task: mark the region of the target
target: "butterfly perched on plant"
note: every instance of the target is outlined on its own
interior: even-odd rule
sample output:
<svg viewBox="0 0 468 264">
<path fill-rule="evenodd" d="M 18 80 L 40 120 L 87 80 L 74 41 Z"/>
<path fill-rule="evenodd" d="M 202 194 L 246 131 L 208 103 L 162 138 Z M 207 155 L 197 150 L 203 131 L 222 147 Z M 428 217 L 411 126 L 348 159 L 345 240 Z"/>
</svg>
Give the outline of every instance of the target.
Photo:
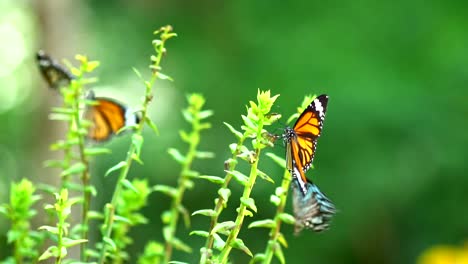
<svg viewBox="0 0 468 264">
<path fill-rule="evenodd" d="M 134 126 L 140 122 L 140 118 L 138 114 L 131 110 L 124 104 L 114 99 L 105 97 L 96 97 L 93 91 L 89 89 L 87 97 L 85 98 L 92 102 L 88 105 L 87 105 L 83 114 L 85 119 L 91 121 L 91 125 L 88 132 L 87 138 L 96 142 L 102 142 L 109 139 L 123 128 L 127 126 Z M 66 68 L 58 63 L 43 51 L 39 51 L 36 56 L 38 65 L 42 75 L 48 84 L 50 88 L 57 89 L 61 87 L 69 85 L 71 81 L 75 79 L 75 76 L 69 72 Z"/>
<path fill-rule="evenodd" d="M 57 89 L 61 87 L 69 85 L 70 81 L 75 78 L 67 69 L 54 60 L 48 55 L 43 51 L 41 50 L 36 53 L 36 58 L 41 74 L 48 84 L 50 88 Z"/>
<path fill-rule="evenodd" d="M 301 114 L 292 128 L 288 127 L 284 130 L 283 138 L 286 143 L 286 167 L 290 172 L 294 180 L 293 189 L 293 204 L 296 221 L 296 234 L 304 228 L 311 229 L 315 231 L 321 231 L 327 228 L 332 217 L 336 212 L 335 206 L 319 189 L 311 180 L 307 179 L 305 173 L 312 165 L 316 150 L 317 140 L 320 136 L 322 131 L 328 100 L 328 95 L 320 95 L 313 100 Z"/>
<path fill-rule="evenodd" d="M 131 110 L 122 103 L 112 98 L 100 97 L 95 97 L 94 92 L 90 89 L 87 99 L 91 100 L 92 104 L 87 106 L 84 113 L 85 119 L 90 120 L 92 124 L 88 132 L 88 138 L 97 142 L 107 141 L 112 136 L 118 133 L 124 127 L 137 125 L 140 121 L 140 117 L 138 114 Z"/>
</svg>

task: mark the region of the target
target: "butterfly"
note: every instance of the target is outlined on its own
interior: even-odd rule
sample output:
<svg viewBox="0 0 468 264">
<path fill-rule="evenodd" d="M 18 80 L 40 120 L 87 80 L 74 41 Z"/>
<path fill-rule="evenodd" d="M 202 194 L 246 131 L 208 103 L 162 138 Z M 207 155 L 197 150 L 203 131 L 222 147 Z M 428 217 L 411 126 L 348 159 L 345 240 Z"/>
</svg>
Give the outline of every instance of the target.
<svg viewBox="0 0 468 264">
<path fill-rule="evenodd" d="M 133 126 L 139 124 L 141 120 L 140 115 L 132 111 L 122 103 L 114 99 L 105 97 L 96 97 L 93 91 L 89 90 L 86 99 L 90 100 L 92 103 L 86 106 L 84 113 L 84 118 L 92 122 L 88 131 L 87 138 L 96 142 L 102 142 L 106 141 L 119 132 L 123 128 L 127 126 Z M 43 51 L 39 51 L 36 56 L 38 65 L 42 75 L 51 88 L 56 89 L 69 84 L 76 77 L 64 67 L 54 60 Z"/>
<path fill-rule="evenodd" d="M 41 50 L 36 53 L 36 58 L 41 74 L 48 84 L 50 88 L 57 89 L 61 87 L 69 85 L 70 81 L 75 78 L 67 69 L 58 63 L 43 51 Z"/>
<path fill-rule="evenodd" d="M 305 173 L 312 165 L 316 150 L 317 140 L 320 137 L 323 126 L 328 100 L 328 95 L 320 95 L 313 100 L 301 114 L 292 128 L 288 127 L 284 130 L 283 138 L 286 144 L 286 166 L 293 178 L 295 183 L 293 186 L 293 205 L 296 222 L 295 230 L 297 234 L 304 228 L 311 229 L 318 232 L 327 229 L 329 225 L 329 221 L 336 212 L 335 206 L 319 189 L 311 180 L 307 179 Z"/>
<path fill-rule="evenodd" d="M 102 142 L 109 139 L 123 128 L 127 126 L 134 126 L 140 123 L 141 118 L 138 114 L 131 110 L 122 103 L 115 100 L 115 99 L 103 97 L 95 97 L 94 92 L 90 89 L 87 99 L 91 100 L 93 104 L 86 107 L 84 114 L 84 118 L 92 122 L 92 124 L 88 132 L 88 138 L 96 142 Z"/>
</svg>

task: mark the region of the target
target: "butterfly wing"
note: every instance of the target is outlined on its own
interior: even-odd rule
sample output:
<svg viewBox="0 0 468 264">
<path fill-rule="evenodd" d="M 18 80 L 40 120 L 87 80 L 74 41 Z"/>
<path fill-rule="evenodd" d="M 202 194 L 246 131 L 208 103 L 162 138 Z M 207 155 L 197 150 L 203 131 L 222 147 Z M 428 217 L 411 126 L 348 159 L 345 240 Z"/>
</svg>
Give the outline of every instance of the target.
<svg viewBox="0 0 468 264">
<path fill-rule="evenodd" d="M 303 112 L 297 120 L 293 128 L 296 135 L 297 151 L 297 156 L 296 163 L 300 164 L 305 173 L 311 166 L 315 155 L 317 140 L 320 137 L 325 116 L 328 99 L 328 95 L 321 95 L 316 97 Z"/>
<path fill-rule="evenodd" d="M 293 128 L 286 128 L 284 137 L 286 141 L 287 153 L 286 152 L 287 167 L 298 184 L 300 189 L 305 196 L 307 192 L 307 179 L 304 173 L 311 167 L 315 154 L 316 146 L 318 137 L 321 135 L 328 99 L 328 95 L 320 95 L 313 100 L 298 118 Z"/>
<path fill-rule="evenodd" d="M 319 189 L 316 185 L 308 181 L 306 185 L 307 192 L 305 196 L 297 185 L 293 185 L 293 208 L 296 221 L 295 226 L 295 233 L 296 235 L 304 228 L 319 232 L 327 229 L 330 221 L 332 217 L 336 212 L 335 206 L 333 204 Z"/>
<path fill-rule="evenodd" d="M 36 56 L 37 62 L 42 75 L 48 84 L 50 88 L 57 89 L 61 87 L 61 86 L 65 86 L 69 84 L 74 77 L 71 73 L 70 73 L 61 65 L 56 62 L 47 55 L 44 51 L 39 51 Z"/>
<path fill-rule="evenodd" d="M 93 122 L 89 130 L 88 137 L 89 138 L 95 141 L 100 142 L 108 140 L 111 136 L 117 133 L 121 128 L 125 126 L 125 119 L 126 107 L 122 104 L 112 99 L 106 98 L 101 98 L 97 97 L 99 98 L 94 98 L 95 104 L 87 107 L 85 114 L 85 118 Z"/>
<path fill-rule="evenodd" d="M 128 110 L 129 109 L 121 103 L 111 98 L 97 97 L 91 99 L 95 101 L 95 104 L 88 107 L 85 113 L 85 118 L 91 121 L 92 125 L 89 130 L 88 137 L 94 141 L 99 142 L 105 141 L 109 139 L 118 132 L 125 126 L 138 124 L 140 121 L 138 115 Z"/>
</svg>

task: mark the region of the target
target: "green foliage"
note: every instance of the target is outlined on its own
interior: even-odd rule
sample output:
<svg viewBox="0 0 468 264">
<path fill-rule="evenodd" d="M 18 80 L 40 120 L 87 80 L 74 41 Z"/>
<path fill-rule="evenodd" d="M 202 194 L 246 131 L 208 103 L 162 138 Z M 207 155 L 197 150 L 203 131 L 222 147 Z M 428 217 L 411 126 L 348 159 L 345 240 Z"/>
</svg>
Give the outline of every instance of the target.
<svg viewBox="0 0 468 264">
<path fill-rule="evenodd" d="M 14 260 L 14 263 L 35 262 L 39 255 L 38 246 L 44 238 L 36 231 L 31 230 L 31 226 L 30 222 L 33 216 L 35 216 L 37 212 L 32 208 L 35 203 L 41 199 L 39 195 L 36 194 L 36 189 L 30 181 L 26 179 L 22 179 L 19 183 L 12 183 L 10 189 L 10 200 L 9 204 L 4 204 L 0 206 L 0 214 L 3 214 L 11 223 L 11 227 L 7 234 L 8 243 L 13 244 L 14 252 L 13 256 Z"/>
<path fill-rule="evenodd" d="M 230 145 L 232 157 L 225 162 L 226 174 L 224 180 L 218 176 L 206 178 L 216 184 L 221 185 L 218 190 L 218 196 L 215 200 L 215 205 L 214 209 L 202 209 L 193 213 L 210 217 L 211 222 L 208 234 L 199 230 L 191 233 L 206 238 L 205 246 L 201 250 L 201 256 L 200 263 L 206 263 L 215 262 L 226 263 L 230 252 L 232 248 L 239 249 L 252 257 L 252 253 L 242 240 L 237 237 L 240 231 L 245 216 L 253 216 L 253 212 L 257 212 L 257 207 L 254 200 L 250 195 L 257 177 L 259 175 L 258 164 L 260 158 L 261 150 L 270 145 L 265 139 L 263 135 L 268 132 L 263 128 L 270 125 L 279 118 L 277 115 L 271 115 L 270 110 L 278 95 L 271 96 L 269 91 L 264 92 L 258 91 L 257 98 L 257 102 L 250 101 L 247 111 L 247 115 L 241 115 L 244 123 L 241 127 L 243 132 L 238 131 L 228 123 L 224 123 L 239 141 Z M 237 210 L 238 214 L 235 221 L 217 222 L 223 210 L 228 206 L 228 202 L 231 192 L 229 185 L 232 178 L 245 188 L 244 190 Z M 237 170 L 238 159 L 245 160 L 251 167 L 249 175 Z M 245 141 L 251 137 L 252 150 L 245 145 Z M 262 172 L 262 178 L 268 180 L 272 179 Z M 213 249 L 219 250 L 219 253 L 215 253 Z M 220 236 L 226 236 L 225 240 Z"/>
<path fill-rule="evenodd" d="M 53 241 L 56 241 L 56 245 L 51 246 L 46 249 L 39 258 L 39 261 L 46 260 L 50 258 L 55 258 L 55 263 L 61 263 L 67 255 L 67 249 L 74 246 L 87 242 L 87 239 L 74 239 L 69 236 L 70 223 L 67 221 L 72 211 L 72 206 L 80 201 L 81 197 L 69 198 L 67 189 L 62 189 L 60 192 L 55 194 L 56 204 L 49 204 L 45 205 L 44 209 L 55 215 L 56 221 L 56 226 L 50 226 L 46 225 L 39 227 L 39 230 L 43 230 L 48 233 L 49 237 L 51 237 Z"/>
<path fill-rule="evenodd" d="M 154 241 L 150 241 L 145 247 L 144 253 L 140 256 L 138 260 L 138 264 L 157 264 L 161 263 L 164 258 L 164 245 Z"/>
<path fill-rule="evenodd" d="M 199 178 L 211 181 L 221 181 L 217 176 L 200 176 L 200 173 L 191 169 L 192 164 L 195 159 L 199 159 L 210 158 L 214 156 L 211 152 L 199 151 L 198 148 L 201 138 L 201 131 L 211 128 L 211 124 L 204 120 L 214 114 L 211 110 L 202 110 L 206 100 L 199 94 L 191 94 L 187 96 L 188 107 L 182 111 L 183 116 L 186 121 L 191 124 L 191 131 L 188 132 L 183 130 L 179 131 L 180 138 L 189 145 L 185 156 L 179 150 L 172 148 L 167 151 L 177 162 L 181 164 L 182 168 L 178 181 L 177 188 L 161 185 L 155 186 L 155 190 L 163 193 L 169 196 L 172 200 L 171 208 L 167 211 L 163 212 L 163 222 L 165 225 L 163 231 L 165 242 L 165 247 L 164 262 L 167 263 L 171 260 L 173 248 L 189 253 L 193 250 L 186 244 L 176 237 L 177 225 L 180 215 L 184 217 L 186 228 L 190 227 L 190 218 L 189 213 L 183 205 L 183 198 L 186 190 L 193 188 L 194 184 L 192 179 Z M 209 214 L 209 211 L 198 211 L 193 214 Z"/>
<path fill-rule="evenodd" d="M 269 133 L 266 129 L 282 116 L 270 111 L 279 95 L 271 95 L 270 91 L 258 91 L 256 100 L 248 103 L 246 115 L 241 115 L 242 123 L 239 131 L 228 123 L 224 123 L 236 140 L 225 149 L 233 155 L 224 163 L 224 176 L 204 174 L 193 169 L 193 163 L 197 160 L 213 158 L 215 153 L 199 150 L 202 132 L 212 127 L 207 119 L 213 115 L 213 111 L 204 109 L 206 101 L 202 95 L 195 93 L 187 95 L 188 107 L 182 110 L 182 116 L 192 127 L 188 130 L 179 130 L 180 139 L 188 145 L 186 151 L 170 147 L 167 152 L 181 167 L 176 187 L 160 184 L 149 186 L 146 179 L 128 179 L 134 161 L 143 165 L 141 154 L 146 140 L 143 136 L 143 128 L 146 124 L 158 135 L 159 130 L 148 114 L 148 107 L 154 96 L 153 86 L 157 80 L 173 80 L 161 71 L 161 62 L 166 50 L 166 41 L 176 35 L 168 25 L 155 32 L 157 37 L 153 42 L 155 54 L 151 56 L 151 77 L 147 81 L 138 70 L 133 69 L 145 87 L 145 95 L 137 111 L 142 122 L 122 129 L 132 129 L 131 141 L 125 158 L 109 168 L 103 176 L 117 177 L 111 200 L 104 207 L 102 211 L 90 211 L 91 197 L 96 194 L 96 188 L 90 184 L 90 157 L 111 152 L 107 148 L 89 146 L 85 144 L 91 122 L 82 118 L 81 111 L 96 102 L 86 99 L 84 86 L 95 80 L 83 78 L 100 64 L 79 55 L 75 57 L 80 63 L 80 67 L 69 69 L 76 76 L 67 87 L 60 88 L 64 103 L 62 107 L 54 108 L 50 118 L 64 122 L 68 130 L 64 138 L 51 144 L 50 150 L 63 152 L 63 159 L 47 161 L 48 166 L 60 168 L 60 188 L 45 185 L 43 190 L 55 196 L 55 203 L 45 205 L 44 209 L 52 218 L 51 223 L 40 226 L 42 236 L 50 238 L 52 243 L 40 256 L 38 250 L 41 245 L 40 236 L 29 228 L 30 218 L 35 215 L 32 205 L 39 199 L 32 184 L 25 180 L 13 186 L 10 204 L 0 207 L 0 211 L 12 221 L 12 228 L 8 234 L 9 242 L 14 244 L 16 264 L 26 259 L 34 262 L 52 259 L 57 263 L 126 263 L 132 260 L 127 248 L 135 241 L 130 234 L 131 229 L 138 225 L 146 224 L 149 220 L 140 212 L 147 204 L 149 195 L 153 192 L 159 192 L 169 197 L 171 201 L 170 208 L 160 213 L 163 224 L 161 231 L 165 243 L 149 241 L 137 263 L 185 263 L 172 260 L 174 250 L 191 253 L 195 250 L 188 243 L 179 238 L 178 224 L 182 221 L 187 229 L 191 227 L 191 216 L 204 216 L 210 218 L 210 227 L 206 230 L 186 230 L 190 234 L 205 238 L 205 246 L 200 249 L 200 263 L 228 263 L 232 249 L 237 249 L 252 258 L 252 262 L 270 263 L 274 255 L 283 264 L 285 259 L 282 249 L 288 245 L 280 229 L 282 223 L 294 224 L 294 217 L 284 211 L 286 200 L 291 179 L 289 173 L 285 173 L 282 183 L 270 197 L 270 202 L 278 209 L 272 219 L 253 220 L 247 228 L 266 228 L 270 230 L 265 252 L 255 254 L 239 236 L 247 217 L 254 217 L 264 205 L 250 196 L 258 178 L 269 184 L 275 184 L 273 178 L 259 168 L 263 150 L 271 146 L 278 137 Z M 213 208 L 201 209 L 191 213 L 184 205 L 184 194 L 195 187 L 197 180 L 209 181 L 217 191 Z M 88 245 L 89 220 L 97 220 L 100 224 L 101 237 L 95 245 Z M 71 216 L 77 204 L 81 204 L 83 216 L 79 224 L 72 225 Z M 229 201 L 235 189 L 230 182 L 237 183 L 243 190 L 238 202 Z M 68 256 L 69 248 L 80 246 L 80 260 L 73 260 Z M 220 220 L 225 209 L 233 206 L 237 215 L 233 218 Z M 284 159 L 267 152 L 267 155 L 284 168 Z M 242 162 L 246 163 L 247 169 L 236 167 Z"/>
<path fill-rule="evenodd" d="M 111 234 L 117 219 L 116 214 L 117 207 L 125 186 L 129 186 L 128 182 L 126 179 L 133 161 L 142 163 L 140 157 L 142 148 L 144 141 L 142 134 L 143 127 L 145 123 L 149 123 L 151 128 L 157 132 L 157 129 L 147 114 L 149 104 L 153 98 L 153 86 L 157 79 L 170 79 L 168 76 L 161 73 L 161 65 L 162 57 L 166 50 L 165 45 L 167 40 L 177 35 L 172 32 L 172 26 L 165 26 L 153 33 L 160 38 L 153 40 L 153 47 L 156 54 L 151 56 L 151 63 L 150 68 L 152 71 L 151 79 L 148 81 L 144 80 L 141 74 L 136 69 L 135 71 L 142 81 L 145 87 L 145 94 L 144 99 L 140 108 L 141 118 L 147 122 L 140 122 L 136 127 L 132 138 L 132 142 L 127 153 L 127 158 L 108 170 L 106 175 L 114 171 L 119 171 L 117 183 L 113 193 L 111 202 L 106 205 L 104 211 L 104 222 L 102 226 L 102 241 L 99 245 L 101 249 L 99 255 L 99 263 L 103 264 L 109 256 L 116 262 L 121 262 L 126 255 L 122 253 L 118 255 L 111 254 L 107 254 L 108 250 L 116 251 L 119 244 L 123 247 L 130 242 L 124 237 L 119 236 L 112 238 Z"/>
<path fill-rule="evenodd" d="M 112 257 L 114 263 L 122 263 L 128 260 L 129 257 L 126 251 L 126 247 L 133 242 L 132 238 L 129 235 L 130 228 L 141 224 L 145 224 L 149 221 L 141 214 L 139 212 L 143 207 L 147 205 L 147 200 L 152 190 L 148 185 L 147 180 L 134 179 L 132 182 L 127 181 L 124 185 L 125 187 L 120 196 L 117 203 L 115 219 L 112 235 L 112 240 L 115 245 Z"/>
</svg>

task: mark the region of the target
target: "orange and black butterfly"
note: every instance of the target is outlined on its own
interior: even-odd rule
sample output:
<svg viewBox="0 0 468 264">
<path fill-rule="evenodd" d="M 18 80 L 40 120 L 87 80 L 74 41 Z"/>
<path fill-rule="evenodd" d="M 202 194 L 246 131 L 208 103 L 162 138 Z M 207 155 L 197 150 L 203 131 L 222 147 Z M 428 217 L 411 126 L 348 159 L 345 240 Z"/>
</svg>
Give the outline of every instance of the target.
<svg viewBox="0 0 468 264">
<path fill-rule="evenodd" d="M 102 142 L 109 139 L 123 128 L 126 126 L 134 126 L 140 122 L 140 118 L 138 114 L 130 110 L 122 103 L 111 98 L 101 97 L 96 97 L 91 89 L 86 98 L 93 103 L 87 106 L 84 112 L 84 118 L 92 122 L 88 132 L 88 139 L 97 142 Z M 42 51 L 37 52 L 37 60 L 41 73 L 51 88 L 56 89 L 69 84 L 75 77 L 64 67 L 52 59 Z"/>
<path fill-rule="evenodd" d="M 43 50 L 39 50 L 36 55 L 37 62 L 42 75 L 48 84 L 50 88 L 57 89 L 63 86 L 68 86 L 71 80 L 75 78 L 67 69 L 52 59 Z"/>
<path fill-rule="evenodd" d="M 329 226 L 329 222 L 336 210 L 333 204 L 319 189 L 315 184 L 306 177 L 305 173 L 312 165 L 316 150 L 317 140 L 320 137 L 323 126 L 328 100 L 328 95 L 320 95 L 313 100 L 301 114 L 292 128 L 286 127 L 283 137 L 286 143 L 286 165 L 292 176 L 295 182 L 293 186 L 293 204 L 296 221 L 296 233 L 305 228 L 311 229 L 315 231 L 320 231 L 324 230 Z"/>
<path fill-rule="evenodd" d="M 87 98 L 93 102 L 93 104 L 86 107 L 84 114 L 84 117 L 92 123 L 88 133 L 88 138 L 96 142 L 102 142 L 107 140 L 112 136 L 117 134 L 124 126 L 135 126 L 140 122 L 140 118 L 138 114 L 128 108 L 122 103 L 115 100 L 115 99 L 103 97 L 95 97 L 94 92 L 90 90 Z"/>
</svg>

